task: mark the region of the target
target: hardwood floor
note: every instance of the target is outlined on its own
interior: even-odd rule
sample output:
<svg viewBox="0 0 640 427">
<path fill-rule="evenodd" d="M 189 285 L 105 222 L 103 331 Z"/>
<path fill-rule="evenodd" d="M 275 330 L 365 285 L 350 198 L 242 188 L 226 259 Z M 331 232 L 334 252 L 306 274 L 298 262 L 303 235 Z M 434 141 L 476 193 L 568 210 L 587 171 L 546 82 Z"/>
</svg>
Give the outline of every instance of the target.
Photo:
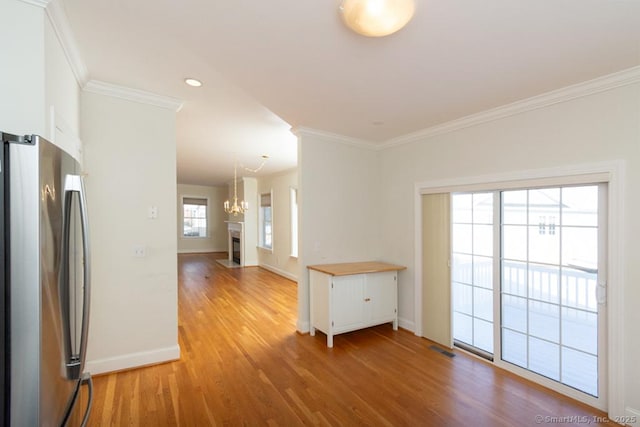
<svg viewBox="0 0 640 427">
<path fill-rule="evenodd" d="M 604 413 L 533 384 L 458 351 L 453 359 L 431 349 L 432 343 L 405 330 L 393 331 L 390 324 L 336 336 L 333 349 L 326 348 L 326 336 L 320 332 L 313 337 L 296 333 L 297 291 L 295 283 L 260 268 L 227 269 L 215 262 L 213 254 L 179 255 L 179 341 L 182 355 L 179 361 L 101 376 L 94 379 L 94 405 L 90 420 L 90 426 L 124 426 L 293 425 L 468 426 L 501 426 L 555 424 L 600 424 L 593 417 L 605 417 Z"/>
</svg>

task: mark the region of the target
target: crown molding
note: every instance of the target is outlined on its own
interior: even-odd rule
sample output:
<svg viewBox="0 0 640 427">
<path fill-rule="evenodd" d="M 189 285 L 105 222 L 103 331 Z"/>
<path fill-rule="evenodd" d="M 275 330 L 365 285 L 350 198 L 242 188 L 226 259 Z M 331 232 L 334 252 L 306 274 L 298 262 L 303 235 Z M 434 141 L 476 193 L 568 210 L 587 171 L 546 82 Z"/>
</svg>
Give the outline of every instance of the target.
<svg viewBox="0 0 640 427">
<path fill-rule="evenodd" d="M 101 81 L 91 80 L 82 88 L 86 92 L 99 94 L 118 98 L 135 102 L 151 105 L 171 110 L 178 112 L 182 108 L 184 101 L 180 99 L 156 94 L 136 89 L 129 88 Z"/>
<path fill-rule="evenodd" d="M 53 0 L 18 0 L 25 3 L 33 5 L 44 8 L 48 7 L 46 6 Z"/>
<path fill-rule="evenodd" d="M 370 150 L 379 151 L 424 140 L 434 136 L 448 133 L 484 123 L 493 121 L 560 103 L 629 85 L 640 83 L 640 65 L 631 68 L 545 93 L 457 119 L 412 133 L 390 139 L 380 144 L 361 139 L 352 138 L 315 129 L 302 127 L 290 129 L 298 137 L 306 135 L 324 138 L 342 144 Z"/>
<path fill-rule="evenodd" d="M 306 136 L 304 135 L 323 138 L 341 144 L 358 148 L 372 150 L 377 150 L 378 148 L 370 142 L 366 140 L 354 138 L 310 128 L 302 127 L 297 127 L 295 128 L 291 128 L 291 132 L 299 138 Z"/>
<path fill-rule="evenodd" d="M 74 36 L 61 0 L 47 0 L 46 12 L 73 73 L 80 87 L 83 87 L 89 79 L 89 75 L 88 70 L 82 58 Z"/>
<path fill-rule="evenodd" d="M 375 147 L 376 150 L 381 150 L 415 142 L 439 135 L 448 133 L 469 127 L 519 114 L 541 108 L 625 86 L 633 84 L 640 83 L 640 65 L 618 72 L 549 92 L 454 120 L 427 128 L 417 132 L 391 139 L 382 144 Z"/>
</svg>

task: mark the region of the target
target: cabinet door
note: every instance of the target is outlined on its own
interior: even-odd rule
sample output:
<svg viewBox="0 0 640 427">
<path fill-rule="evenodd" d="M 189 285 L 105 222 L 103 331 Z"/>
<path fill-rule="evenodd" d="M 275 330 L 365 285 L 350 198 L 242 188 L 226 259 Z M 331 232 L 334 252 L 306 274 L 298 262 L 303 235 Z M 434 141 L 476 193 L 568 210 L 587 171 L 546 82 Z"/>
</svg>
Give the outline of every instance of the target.
<svg viewBox="0 0 640 427">
<path fill-rule="evenodd" d="M 310 270 L 310 318 L 312 327 L 317 328 L 326 333 L 330 330 L 330 301 L 332 276 L 315 270 Z"/>
<path fill-rule="evenodd" d="M 333 278 L 332 301 L 332 317 L 335 332 L 357 328 L 363 323 L 364 284 L 365 280 L 364 275 L 350 275 L 348 276 L 337 276 Z"/>
<path fill-rule="evenodd" d="M 394 319 L 396 315 L 397 301 L 397 272 L 393 271 L 371 274 L 367 274 L 366 279 L 365 298 L 367 310 L 367 318 L 373 323 L 390 321 Z"/>
</svg>

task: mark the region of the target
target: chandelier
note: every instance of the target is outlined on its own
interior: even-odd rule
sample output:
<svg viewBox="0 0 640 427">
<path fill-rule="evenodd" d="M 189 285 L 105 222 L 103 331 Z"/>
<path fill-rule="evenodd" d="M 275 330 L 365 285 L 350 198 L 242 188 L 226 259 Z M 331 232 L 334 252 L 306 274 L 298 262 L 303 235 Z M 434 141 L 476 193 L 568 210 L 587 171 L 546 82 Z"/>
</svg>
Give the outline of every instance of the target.
<svg viewBox="0 0 640 427">
<path fill-rule="evenodd" d="M 380 37 L 392 34 L 401 29 L 411 20 L 415 11 L 415 5 L 414 0 L 343 0 L 339 9 L 342 17 L 346 25 L 355 32 L 362 35 L 370 37 Z"/>
<path fill-rule="evenodd" d="M 240 204 L 238 206 L 237 189 L 237 161 L 234 161 L 234 186 L 233 201 L 233 205 L 230 205 L 230 201 L 226 200 L 224 203 L 224 209 L 226 213 L 236 216 L 239 214 L 244 214 L 245 211 L 248 210 L 248 204 L 244 201 L 240 201 Z"/>
</svg>

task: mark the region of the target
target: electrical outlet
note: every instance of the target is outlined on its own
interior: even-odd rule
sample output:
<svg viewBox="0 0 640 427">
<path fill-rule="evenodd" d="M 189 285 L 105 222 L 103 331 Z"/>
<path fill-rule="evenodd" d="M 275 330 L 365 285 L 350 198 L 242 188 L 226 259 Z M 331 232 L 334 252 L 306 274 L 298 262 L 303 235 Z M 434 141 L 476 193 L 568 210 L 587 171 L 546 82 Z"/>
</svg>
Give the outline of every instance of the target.
<svg viewBox="0 0 640 427">
<path fill-rule="evenodd" d="M 157 206 L 149 206 L 148 209 L 148 218 L 151 219 L 157 219 L 158 217 L 158 210 Z"/>
<path fill-rule="evenodd" d="M 146 255 L 146 248 L 145 246 L 137 245 L 139 246 L 134 246 L 133 251 L 134 258 L 135 257 L 145 257 Z"/>
</svg>

